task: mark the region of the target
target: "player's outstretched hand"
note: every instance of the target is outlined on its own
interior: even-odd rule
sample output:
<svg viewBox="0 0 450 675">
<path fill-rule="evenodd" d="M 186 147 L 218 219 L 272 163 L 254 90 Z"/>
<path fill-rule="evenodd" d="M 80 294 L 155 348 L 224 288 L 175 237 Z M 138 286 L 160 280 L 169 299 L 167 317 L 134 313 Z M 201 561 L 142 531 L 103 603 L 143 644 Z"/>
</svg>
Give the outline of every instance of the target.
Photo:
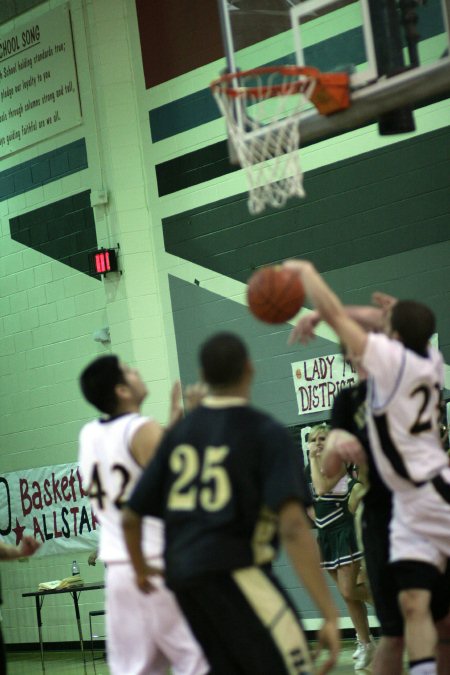
<svg viewBox="0 0 450 675">
<path fill-rule="evenodd" d="M 40 544 L 34 537 L 30 536 L 24 536 L 20 544 L 18 551 L 18 557 L 28 557 L 33 555 L 39 548 Z"/>
<path fill-rule="evenodd" d="M 301 317 L 291 332 L 288 340 L 288 344 L 293 344 L 299 342 L 306 344 L 315 336 L 314 329 L 321 319 L 318 311 L 314 311 Z M 309 275 L 316 270 L 311 262 L 306 260 L 292 259 L 288 259 L 282 263 L 282 267 L 297 273 L 306 291 L 305 275 Z"/>
<path fill-rule="evenodd" d="M 152 582 L 151 578 L 157 576 L 159 577 L 164 576 L 164 572 L 161 569 L 146 565 L 140 573 L 136 572 L 136 583 L 138 587 L 143 593 L 148 594 L 156 590 L 157 586 Z"/>
<path fill-rule="evenodd" d="M 321 320 L 320 314 L 315 309 L 301 316 L 297 323 L 289 335 L 288 344 L 292 344 L 299 342 L 306 345 L 315 337 L 315 328 Z"/>
<path fill-rule="evenodd" d="M 380 308 L 384 311 L 389 311 L 397 302 L 397 298 L 388 294 L 381 292 L 374 292 L 372 295 L 372 300 L 373 304 Z"/>
<path fill-rule="evenodd" d="M 176 424 L 183 416 L 183 408 L 181 402 L 181 396 L 182 390 L 180 381 L 175 381 L 172 387 L 170 399 L 170 404 L 169 421 L 168 426 L 170 427 Z"/>
<path fill-rule="evenodd" d="M 91 552 L 88 558 L 88 565 L 91 566 L 95 566 L 98 554 L 97 550 Z"/>
<path fill-rule="evenodd" d="M 282 263 L 282 267 L 296 271 L 297 271 L 300 277 L 304 268 L 312 264 L 309 261 L 291 258 L 286 260 Z"/>
<path fill-rule="evenodd" d="M 365 451 L 363 447 L 356 436 L 342 429 L 334 429 L 327 439 L 324 452 L 322 468 L 327 476 L 330 469 L 326 460 L 330 456 L 329 462 L 332 463 L 331 456 L 335 453 L 343 462 L 358 465 L 366 464 L 367 460 Z"/>
<path fill-rule="evenodd" d="M 314 654 L 314 660 L 316 660 L 324 648 L 328 651 L 328 658 L 317 668 L 317 675 L 324 675 L 329 672 L 330 672 L 337 662 L 340 649 L 340 632 L 337 623 L 337 619 L 325 620 L 318 634 L 318 647 Z"/>
<path fill-rule="evenodd" d="M 194 409 L 199 406 L 201 402 L 208 392 L 208 388 L 206 384 L 201 382 L 198 382 L 193 385 L 189 385 L 185 388 L 184 393 L 184 400 L 186 412 L 192 411 Z"/>
</svg>

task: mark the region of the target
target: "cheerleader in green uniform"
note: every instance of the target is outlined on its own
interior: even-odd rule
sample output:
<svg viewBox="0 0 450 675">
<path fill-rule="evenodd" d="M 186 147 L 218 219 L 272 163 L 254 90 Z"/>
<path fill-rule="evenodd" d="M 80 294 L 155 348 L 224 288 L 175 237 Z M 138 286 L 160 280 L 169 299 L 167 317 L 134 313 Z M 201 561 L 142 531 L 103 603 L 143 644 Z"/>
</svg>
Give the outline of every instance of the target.
<svg viewBox="0 0 450 675">
<path fill-rule="evenodd" d="M 309 463 L 305 470 L 311 486 L 314 502 L 312 515 L 318 531 L 318 542 L 321 554 L 321 566 L 329 572 L 345 602 L 351 619 L 357 633 L 358 647 L 355 653 L 355 670 L 364 669 L 373 658 L 374 645 L 370 633 L 365 602 L 370 601 L 370 594 L 365 584 L 358 584 L 358 575 L 360 571 L 363 552 L 358 544 L 353 513 L 349 509 L 349 498 L 352 487 L 358 482 L 349 476 L 346 466 L 343 462 L 341 471 L 331 478 L 324 476 L 321 467 L 321 457 L 330 428 L 326 425 L 318 425 L 311 430 L 308 439 Z"/>
</svg>

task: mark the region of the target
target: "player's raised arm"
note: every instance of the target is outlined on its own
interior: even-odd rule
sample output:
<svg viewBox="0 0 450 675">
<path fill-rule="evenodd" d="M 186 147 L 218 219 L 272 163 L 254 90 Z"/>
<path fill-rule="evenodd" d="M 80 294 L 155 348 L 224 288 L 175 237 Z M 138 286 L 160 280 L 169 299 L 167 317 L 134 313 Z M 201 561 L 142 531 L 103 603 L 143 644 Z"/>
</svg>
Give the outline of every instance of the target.
<svg viewBox="0 0 450 675">
<path fill-rule="evenodd" d="M 20 558 L 30 557 L 37 551 L 41 544 L 33 537 L 29 536 L 24 536 L 19 546 L 14 546 L 0 541 L 0 560 L 12 560 Z"/>
<path fill-rule="evenodd" d="M 382 310 L 384 314 L 390 311 L 398 301 L 396 297 L 386 293 L 378 291 L 375 291 L 372 295 L 372 303 Z"/>
<path fill-rule="evenodd" d="M 183 417 L 184 413 L 182 403 L 182 390 L 181 383 L 178 379 L 172 386 L 170 397 L 170 403 L 169 414 L 168 427 L 174 426 Z"/>
<path fill-rule="evenodd" d="M 357 357 L 361 356 L 364 351 L 367 340 L 367 335 L 364 329 L 349 316 L 344 306 L 340 300 L 309 261 L 291 259 L 284 262 L 283 266 L 296 271 L 301 279 L 306 293 L 324 320 L 331 326 L 352 356 Z"/>
<path fill-rule="evenodd" d="M 317 326 L 322 320 L 320 313 L 316 310 L 306 310 L 305 314 L 302 310 L 302 314 L 298 320 L 295 327 L 291 332 L 289 338 L 288 343 L 293 344 L 298 341 L 306 345 L 315 337 L 315 331 Z"/>
<path fill-rule="evenodd" d="M 186 386 L 183 393 L 184 402 L 186 413 L 190 412 L 199 406 L 205 397 L 208 393 L 208 388 L 206 384 L 202 382 L 198 382 L 194 384 Z"/>
<path fill-rule="evenodd" d="M 346 464 L 362 465 L 366 463 L 367 459 L 365 451 L 358 439 L 352 434 L 343 429 L 332 429 L 327 439 L 322 458 L 322 470 L 325 476 L 332 477 L 341 469 L 343 461 Z"/>
<path fill-rule="evenodd" d="M 318 633 L 319 649 L 324 646 L 329 652 L 328 658 L 318 671 L 319 675 L 329 672 L 337 662 L 340 646 L 340 639 L 338 625 L 338 612 L 326 582 L 324 574 L 320 567 L 320 562 L 317 544 L 311 532 L 304 510 L 297 501 L 289 501 L 281 509 L 279 513 L 279 531 L 281 540 L 296 572 L 325 620 Z"/>
<path fill-rule="evenodd" d="M 346 473 L 346 466 L 342 460 L 335 468 L 335 472 L 326 474 L 323 470 L 323 455 L 330 431 L 328 425 L 321 428 L 316 427 L 309 433 L 308 444 L 309 458 L 311 473 L 311 477 L 314 489 L 317 495 L 321 496 L 329 493 Z"/>
<path fill-rule="evenodd" d="M 377 332 L 384 330 L 386 321 L 386 308 L 379 306 L 376 307 L 368 305 L 346 305 L 345 309 L 347 316 L 355 321 L 365 330 Z M 323 319 L 319 311 L 315 309 L 302 314 L 291 332 L 288 343 L 292 344 L 299 342 L 306 345 L 316 336 L 316 327 Z"/>
<path fill-rule="evenodd" d="M 190 412 L 200 405 L 200 404 L 208 392 L 208 388 L 205 383 L 201 382 L 186 386 L 183 391 L 180 381 L 176 381 L 173 386 L 171 392 L 171 401 L 169 413 L 169 420 L 167 428 L 171 428 L 173 426 L 183 418 L 184 414 Z M 184 403 L 184 410 L 182 403 Z"/>
</svg>

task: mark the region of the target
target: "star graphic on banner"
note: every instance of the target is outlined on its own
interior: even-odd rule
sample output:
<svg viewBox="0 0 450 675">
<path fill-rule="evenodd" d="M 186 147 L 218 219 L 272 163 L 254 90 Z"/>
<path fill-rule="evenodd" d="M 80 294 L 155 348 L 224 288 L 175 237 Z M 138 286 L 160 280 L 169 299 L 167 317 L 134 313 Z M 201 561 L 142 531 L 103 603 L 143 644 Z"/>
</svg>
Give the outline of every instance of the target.
<svg viewBox="0 0 450 675">
<path fill-rule="evenodd" d="M 21 526 L 17 518 L 16 519 L 16 527 L 11 529 L 16 535 L 16 547 L 20 543 L 23 537 L 23 533 L 26 528 L 23 526 Z"/>
</svg>

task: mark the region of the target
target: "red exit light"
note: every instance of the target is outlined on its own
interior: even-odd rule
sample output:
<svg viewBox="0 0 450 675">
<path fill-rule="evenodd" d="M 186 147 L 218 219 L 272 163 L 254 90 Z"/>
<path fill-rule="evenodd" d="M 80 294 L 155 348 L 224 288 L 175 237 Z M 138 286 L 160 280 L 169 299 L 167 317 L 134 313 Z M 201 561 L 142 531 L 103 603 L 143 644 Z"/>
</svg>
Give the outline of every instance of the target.
<svg viewBox="0 0 450 675">
<path fill-rule="evenodd" d="M 109 251 L 103 251 L 95 254 L 95 271 L 98 273 L 103 273 L 111 271 Z"/>
<path fill-rule="evenodd" d="M 91 273 L 96 274 L 106 274 L 110 272 L 118 271 L 117 256 L 115 249 L 101 249 L 90 254 L 90 263 Z"/>
</svg>

